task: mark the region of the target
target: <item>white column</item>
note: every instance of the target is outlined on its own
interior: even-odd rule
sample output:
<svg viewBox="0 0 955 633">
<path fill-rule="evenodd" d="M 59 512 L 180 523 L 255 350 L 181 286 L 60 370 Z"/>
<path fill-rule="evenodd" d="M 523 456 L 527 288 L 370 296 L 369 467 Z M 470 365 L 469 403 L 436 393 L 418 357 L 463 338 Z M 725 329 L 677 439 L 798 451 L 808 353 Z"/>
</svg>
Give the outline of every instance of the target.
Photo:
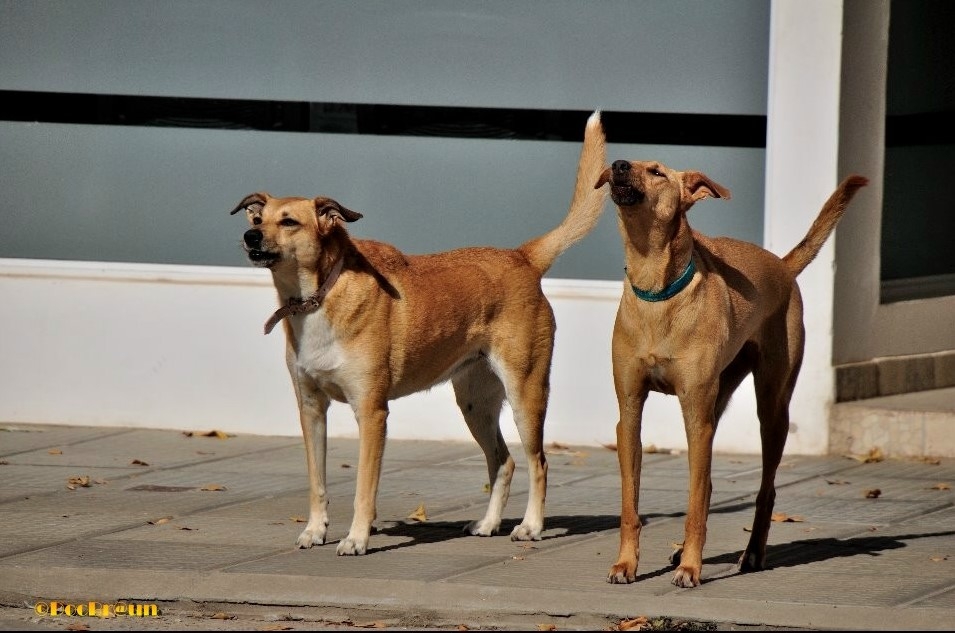
<svg viewBox="0 0 955 633">
<path fill-rule="evenodd" d="M 837 184 L 843 0 L 773 0 L 771 6 L 767 115 L 765 246 L 781 257 L 802 239 L 825 200 Z M 786 448 L 789 453 L 820 454 L 828 450 L 828 414 L 834 395 L 834 379 L 832 367 L 832 339 L 834 240 L 830 239 L 817 258 L 798 278 L 805 305 L 804 317 L 807 335 L 804 361 L 790 410 L 792 428 Z"/>
</svg>

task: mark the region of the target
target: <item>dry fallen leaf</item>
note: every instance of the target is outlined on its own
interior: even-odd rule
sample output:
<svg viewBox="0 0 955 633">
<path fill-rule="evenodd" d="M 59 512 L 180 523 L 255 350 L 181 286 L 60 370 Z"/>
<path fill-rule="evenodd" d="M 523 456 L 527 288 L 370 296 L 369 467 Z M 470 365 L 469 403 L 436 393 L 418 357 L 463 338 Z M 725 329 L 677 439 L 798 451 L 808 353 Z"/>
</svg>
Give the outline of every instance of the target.
<svg viewBox="0 0 955 633">
<path fill-rule="evenodd" d="M 879 447 L 874 447 L 868 451 L 868 453 L 862 455 L 852 454 L 847 455 L 848 458 L 854 459 L 863 463 L 871 463 L 880 462 L 885 459 L 883 452 Z"/>
<path fill-rule="evenodd" d="M 53 455 L 62 455 L 63 453 L 61 449 L 55 448 L 53 448 L 48 450 L 48 454 Z"/>
<path fill-rule="evenodd" d="M 293 516 L 288 518 L 290 519 L 290 520 L 296 523 L 307 523 L 307 519 L 303 517 L 299 516 Z"/>
<path fill-rule="evenodd" d="M 879 498 L 881 495 L 881 489 L 869 489 L 865 491 L 864 497 L 872 499 Z"/>
<path fill-rule="evenodd" d="M 211 430 L 205 433 L 201 433 L 198 435 L 205 437 L 215 437 L 219 439 L 226 439 L 231 436 L 223 431 L 217 430 Z"/>
<path fill-rule="evenodd" d="M 416 521 L 423 522 L 427 521 L 426 509 L 423 503 L 418 506 L 418 508 L 406 518 Z"/>
<path fill-rule="evenodd" d="M 178 526 L 172 526 L 179 530 L 184 531 L 194 531 L 197 529 L 185 526 L 180 526 L 176 525 Z"/>
<path fill-rule="evenodd" d="M 351 465 L 347 463 L 342 463 L 340 467 L 344 469 L 352 468 L 351 467 Z"/>
<path fill-rule="evenodd" d="M 553 455 L 580 455 L 579 451 L 572 450 L 569 446 L 555 441 L 545 446 L 545 453 Z"/>
<path fill-rule="evenodd" d="M 158 519 L 148 521 L 147 523 L 151 525 L 161 525 L 167 523 L 172 520 L 173 516 L 165 516 Z"/>
<path fill-rule="evenodd" d="M 558 627 L 554 624 L 550 623 L 541 623 L 537 625 L 537 631 L 556 631 Z"/>
<path fill-rule="evenodd" d="M 485 483 L 483 487 L 483 492 L 486 493 L 490 493 L 491 489 L 490 483 Z"/>
<path fill-rule="evenodd" d="M 771 516 L 771 520 L 775 522 L 804 522 L 804 517 L 797 515 L 788 515 L 784 513 L 780 512 L 774 512 Z"/>
<path fill-rule="evenodd" d="M 635 618 L 626 620 L 621 620 L 618 626 L 618 630 L 622 631 L 631 630 L 642 630 L 649 627 L 650 624 L 646 616 L 639 616 Z"/>
<path fill-rule="evenodd" d="M 826 483 L 830 485 L 847 485 L 851 483 L 851 482 L 844 480 L 833 480 L 825 479 Z"/>
<path fill-rule="evenodd" d="M 949 555 L 935 555 L 930 557 L 931 562 L 940 562 L 945 561 L 949 559 Z"/>
<path fill-rule="evenodd" d="M 470 630 L 468 626 L 464 624 L 461 624 L 457 625 L 456 630 L 461 631 L 465 631 Z"/>
<path fill-rule="evenodd" d="M 932 465 L 940 465 L 942 461 L 938 458 L 932 457 L 921 457 L 917 460 L 927 464 Z"/>
<path fill-rule="evenodd" d="M 388 625 L 381 621 L 371 621 L 373 622 L 356 623 L 352 625 L 359 628 L 384 628 Z"/>
<path fill-rule="evenodd" d="M 235 615 L 230 615 L 224 612 L 217 612 L 211 616 L 210 615 L 211 619 L 226 620 L 230 620 L 235 619 Z"/>
<path fill-rule="evenodd" d="M 264 626 L 256 630 L 263 631 L 284 631 L 293 630 L 293 627 L 285 624 L 272 624 Z"/>
<path fill-rule="evenodd" d="M 83 623 L 72 623 L 66 627 L 66 630 L 71 631 L 89 631 L 90 629 L 88 625 Z"/>
<path fill-rule="evenodd" d="M 218 484 L 212 483 L 204 485 L 199 489 L 202 491 L 223 491 L 228 490 L 223 486 Z"/>
<path fill-rule="evenodd" d="M 130 465 L 136 465 L 147 466 L 150 465 L 146 462 L 139 459 L 133 459 L 130 463 Z"/>
<path fill-rule="evenodd" d="M 67 489 L 73 490 L 77 487 L 91 487 L 91 480 L 89 476 L 84 475 L 82 476 L 72 476 L 67 479 Z"/>
<path fill-rule="evenodd" d="M 523 556 L 514 555 L 516 556 L 512 556 L 512 560 L 518 560 L 520 561 L 525 560 L 525 557 Z"/>
<path fill-rule="evenodd" d="M 949 484 L 940 482 L 929 488 L 929 489 L 936 490 L 944 491 L 951 490 L 951 485 Z"/>
</svg>

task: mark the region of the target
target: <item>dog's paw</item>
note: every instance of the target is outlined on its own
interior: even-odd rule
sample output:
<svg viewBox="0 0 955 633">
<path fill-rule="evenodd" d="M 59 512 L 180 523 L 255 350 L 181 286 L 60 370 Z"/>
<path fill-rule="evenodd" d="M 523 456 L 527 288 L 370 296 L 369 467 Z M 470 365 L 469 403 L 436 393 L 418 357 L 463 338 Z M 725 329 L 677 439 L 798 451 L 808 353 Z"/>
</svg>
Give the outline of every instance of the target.
<svg viewBox="0 0 955 633">
<path fill-rule="evenodd" d="M 620 563 L 618 562 L 611 567 L 608 573 L 607 582 L 613 584 L 627 584 L 635 582 L 636 576 L 636 563 Z"/>
<path fill-rule="evenodd" d="M 670 582 L 677 587 L 686 588 L 692 588 L 700 585 L 700 571 L 680 566 L 675 572 Z"/>
<path fill-rule="evenodd" d="M 511 541 L 537 541 L 541 540 L 542 527 L 533 527 L 522 523 L 514 528 L 511 534 Z"/>
<path fill-rule="evenodd" d="M 495 523 L 483 520 L 478 521 L 472 521 L 465 526 L 464 531 L 470 535 L 487 537 L 495 535 L 499 532 L 500 524 L 499 522 Z"/>
<path fill-rule="evenodd" d="M 315 529 L 307 528 L 301 532 L 297 539 L 296 544 L 298 548 L 305 549 L 311 548 L 314 545 L 324 545 L 326 537 L 326 527 L 321 527 L 323 528 Z"/>
<path fill-rule="evenodd" d="M 765 567 L 765 561 L 755 553 L 747 552 L 743 553 L 737 564 L 738 569 L 741 573 L 758 571 L 762 571 Z"/>
<path fill-rule="evenodd" d="M 336 551 L 338 556 L 356 556 L 366 554 L 368 539 L 356 539 L 349 536 L 342 540 L 337 547 Z"/>
</svg>

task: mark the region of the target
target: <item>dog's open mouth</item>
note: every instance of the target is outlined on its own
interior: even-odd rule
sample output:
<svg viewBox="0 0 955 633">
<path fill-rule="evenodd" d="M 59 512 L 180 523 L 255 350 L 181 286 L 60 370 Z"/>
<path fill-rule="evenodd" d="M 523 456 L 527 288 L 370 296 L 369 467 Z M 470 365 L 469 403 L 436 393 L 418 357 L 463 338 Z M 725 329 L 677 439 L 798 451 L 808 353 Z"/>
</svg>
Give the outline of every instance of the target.
<svg viewBox="0 0 955 633">
<path fill-rule="evenodd" d="M 248 249 L 247 254 L 250 261 L 256 266 L 269 267 L 276 263 L 281 258 L 278 254 L 266 251 L 255 249 Z"/>
<path fill-rule="evenodd" d="M 645 194 L 640 190 L 629 184 L 621 185 L 611 184 L 611 198 L 618 206 L 630 206 L 638 204 L 644 200 Z"/>
</svg>

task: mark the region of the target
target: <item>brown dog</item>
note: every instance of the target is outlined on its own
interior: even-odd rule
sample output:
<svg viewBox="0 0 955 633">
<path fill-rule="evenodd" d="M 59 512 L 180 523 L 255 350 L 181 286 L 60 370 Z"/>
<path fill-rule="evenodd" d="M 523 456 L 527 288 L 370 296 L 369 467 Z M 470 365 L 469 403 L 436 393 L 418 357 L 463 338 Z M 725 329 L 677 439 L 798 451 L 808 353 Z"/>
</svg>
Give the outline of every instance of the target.
<svg viewBox="0 0 955 633">
<path fill-rule="evenodd" d="M 802 302 L 796 276 L 811 262 L 829 236 L 857 189 L 868 183 L 861 175 L 848 177 L 829 198 L 804 239 L 782 259 L 753 244 L 727 238 L 710 238 L 691 229 L 685 214 L 694 203 L 708 197 L 729 199 L 730 192 L 700 172 L 678 172 L 657 162 L 617 161 L 602 174 L 595 187 L 609 183 L 625 251 L 627 285 L 620 302 L 612 338 L 612 365 L 620 416 L 617 428 L 617 444 L 622 483 L 620 552 L 608 575 L 609 583 L 635 582 L 641 526 L 638 507 L 642 453 L 641 416 L 649 390 L 679 396 L 687 436 L 689 468 L 689 496 L 683 547 L 670 559 L 678 566 L 671 581 L 679 587 L 699 586 L 711 490 L 712 443 L 718 421 L 735 389 L 749 373 L 753 373 L 761 435 L 763 470 L 751 536 L 738 564 L 740 571 L 762 570 L 775 495 L 774 479 L 790 426 L 788 408 L 802 360 L 804 341 Z"/>
<path fill-rule="evenodd" d="M 363 217 L 328 198 L 275 198 L 265 193 L 250 194 L 231 213 L 246 209 L 251 228 L 244 233 L 244 246 L 253 265 L 270 268 L 281 307 L 266 324 L 266 332 L 283 319 L 287 343 L 286 359 L 298 402 L 305 444 L 310 491 L 310 519 L 296 542 L 301 549 L 325 543 L 327 526 L 326 465 L 326 414 L 331 400 L 349 403 L 358 421 L 360 449 L 353 520 L 348 534 L 337 546 L 338 555 L 364 555 L 376 511 L 376 499 L 385 440 L 388 402 L 450 380 L 467 425 L 485 454 L 492 492 L 485 517 L 468 525 L 470 534 L 488 536 L 498 532 L 515 465 L 500 432 L 499 416 L 504 399 L 510 403 L 528 461 L 530 490 L 524 519 L 511 533 L 512 540 L 539 540 L 543 525 L 547 469 L 543 448 L 543 427 L 549 392 L 549 377 L 555 330 L 553 311 L 542 291 L 541 277 L 559 255 L 595 227 L 607 195 L 592 186 L 606 166 L 605 140 L 598 112 L 589 118 L 578 166 L 576 186 L 568 215 L 557 228 L 514 249 L 474 247 L 427 255 L 405 255 L 389 244 L 351 238 L 343 225 Z"/>
</svg>

